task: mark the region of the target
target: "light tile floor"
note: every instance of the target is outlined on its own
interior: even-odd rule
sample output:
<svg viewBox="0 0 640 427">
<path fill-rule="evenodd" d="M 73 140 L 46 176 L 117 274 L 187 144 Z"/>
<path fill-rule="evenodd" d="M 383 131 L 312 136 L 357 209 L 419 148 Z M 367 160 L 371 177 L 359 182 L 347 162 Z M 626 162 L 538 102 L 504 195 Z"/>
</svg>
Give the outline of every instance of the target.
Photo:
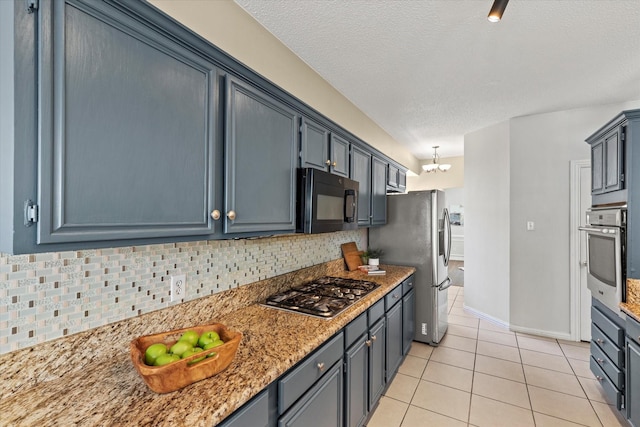
<svg viewBox="0 0 640 427">
<path fill-rule="evenodd" d="M 611 427 L 628 426 L 615 407 L 606 404 L 597 381 L 589 369 L 589 345 L 511 332 L 505 328 L 482 319 L 463 309 L 464 288 L 451 286 L 449 290 L 449 325 L 447 333 L 437 348 L 415 342 L 366 427 L 468 427 L 533 426 L 542 427 L 597 426 Z"/>
</svg>

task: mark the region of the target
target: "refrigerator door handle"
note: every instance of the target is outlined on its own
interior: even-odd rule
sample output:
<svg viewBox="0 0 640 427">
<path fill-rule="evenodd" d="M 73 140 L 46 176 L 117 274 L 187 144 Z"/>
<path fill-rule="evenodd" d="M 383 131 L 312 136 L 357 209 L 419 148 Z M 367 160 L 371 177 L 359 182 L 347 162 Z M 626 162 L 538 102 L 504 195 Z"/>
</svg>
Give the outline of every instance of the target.
<svg viewBox="0 0 640 427">
<path fill-rule="evenodd" d="M 448 276 L 447 279 L 440 285 L 438 287 L 438 291 L 442 291 L 447 289 L 448 288 L 452 285 L 452 282 L 450 278 Z"/>
<path fill-rule="evenodd" d="M 448 209 L 444 207 L 444 220 L 445 224 L 444 225 L 445 231 L 447 236 L 446 236 L 448 244 L 447 245 L 447 249 L 444 255 L 445 266 L 447 266 L 449 262 L 451 253 L 451 242 L 452 238 L 451 233 L 451 223 Z"/>
</svg>

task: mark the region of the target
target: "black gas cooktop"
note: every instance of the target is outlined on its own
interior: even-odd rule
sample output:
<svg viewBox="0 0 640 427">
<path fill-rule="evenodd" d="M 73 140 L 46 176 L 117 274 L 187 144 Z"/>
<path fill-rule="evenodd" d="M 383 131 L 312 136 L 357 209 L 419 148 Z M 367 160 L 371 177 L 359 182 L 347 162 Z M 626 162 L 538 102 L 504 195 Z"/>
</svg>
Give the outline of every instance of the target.
<svg viewBox="0 0 640 427">
<path fill-rule="evenodd" d="M 269 296 L 264 304 L 268 306 L 329 319 L 334 317 L 379 286 L 373 282 L 335 277 L 322 277 L 295 287 L 283 292 Z"/>
</svg>

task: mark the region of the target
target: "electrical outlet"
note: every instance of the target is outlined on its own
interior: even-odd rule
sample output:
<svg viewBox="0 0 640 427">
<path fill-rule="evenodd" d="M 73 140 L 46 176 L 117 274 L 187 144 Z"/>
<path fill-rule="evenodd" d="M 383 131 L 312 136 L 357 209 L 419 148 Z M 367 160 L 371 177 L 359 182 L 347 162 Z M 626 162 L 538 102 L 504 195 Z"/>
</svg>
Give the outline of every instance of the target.
<svg viewBox="0 0 640 427">
<path fill-rule="evenodd" d="M 535 223 L 532 221 L 527 221 L 527 231 L 531 231 L 535 230 Z"/>
<path fill-rule="evenodd" d="M 171 276 L 170 281 L 170 291 L 171 295 L 170 300 L 172 302 L 178 300 L 184 299 L 186 292 L 186 275 L 174 275 L 176 276 Z"/>
</svg>

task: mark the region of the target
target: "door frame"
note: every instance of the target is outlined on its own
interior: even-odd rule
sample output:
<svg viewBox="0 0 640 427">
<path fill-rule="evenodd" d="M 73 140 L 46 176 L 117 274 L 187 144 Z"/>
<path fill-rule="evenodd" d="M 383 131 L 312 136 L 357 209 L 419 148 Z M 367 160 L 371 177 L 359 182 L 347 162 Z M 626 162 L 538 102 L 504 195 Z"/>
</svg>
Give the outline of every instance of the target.
<svg viewBox="0 0 640 427">
<path fill-rule="evenodd" d="M 581 169 L 587 168 L 591 168 L 591 162 L 589 158 L 585 160 L 574 160 L 570 161 L 570 302 L 570 336 L 573 341 L 580 341 L 580 329 L 581 325 L 580 310 L 580 272 L 581 268 L 580 263 L 580 242 L 581 234 L 577 227 L 580 225 L 580 216 L 582 213 L 580 207 L 580 181 Z"/>
</svg>

